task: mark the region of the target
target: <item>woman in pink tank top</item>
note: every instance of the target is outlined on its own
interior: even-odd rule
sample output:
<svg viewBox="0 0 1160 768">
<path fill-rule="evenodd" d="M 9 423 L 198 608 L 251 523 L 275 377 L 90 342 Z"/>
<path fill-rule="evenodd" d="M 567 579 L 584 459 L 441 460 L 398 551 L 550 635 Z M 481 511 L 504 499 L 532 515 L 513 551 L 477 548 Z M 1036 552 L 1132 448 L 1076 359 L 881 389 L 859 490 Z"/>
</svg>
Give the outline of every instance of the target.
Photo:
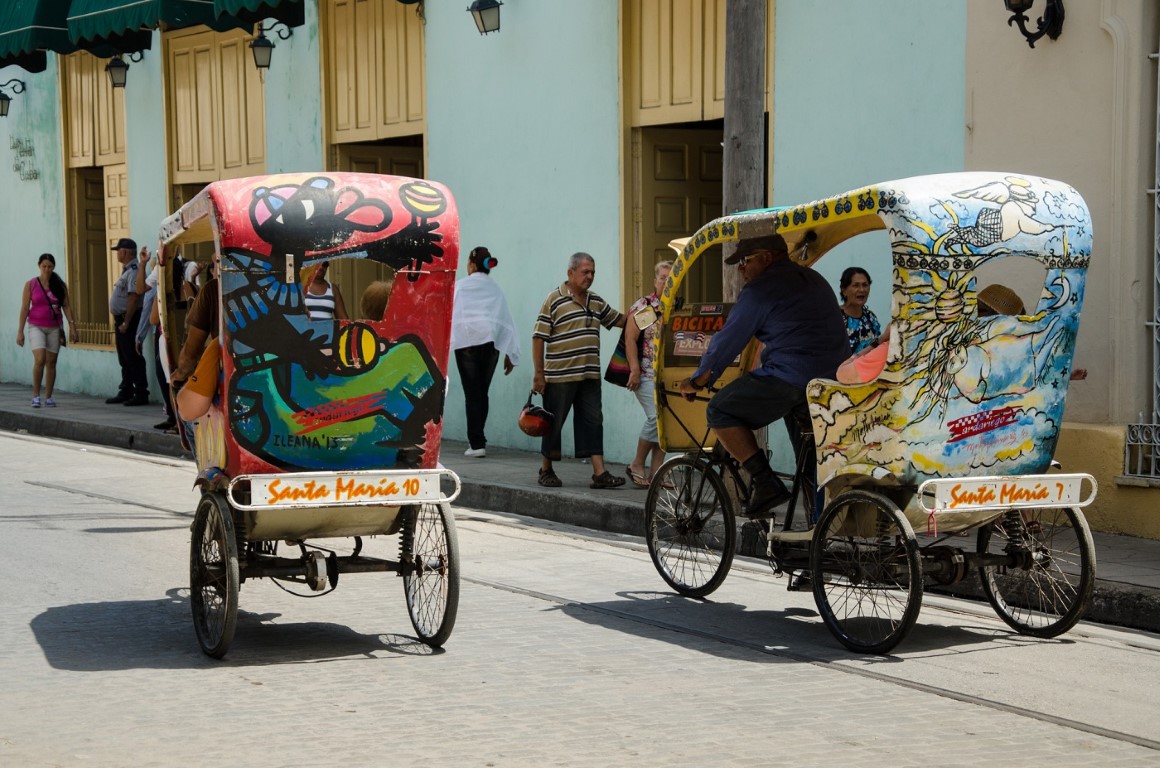
<svg viewBox="0 0 1160 768">
<path fill-rule="evenodd" d="M 38 258 L 40 274 L 27 282 L 24 286 L 16 341 L 18 346 L 24 346 L 26 323 L 30 344 L 34 357 L 32 407 L 38 408 L 42 406 L 41 394 L 42 382 L 45 390 L 44 407 L 55 407 L 53 396 L 56 373 L 56 364 L 60 348 L 65 345 L 63 334 L 64 318 L 68 320 L 70 339 L 74 343 L 78 341 L 78 333 L 68 300 L 67 288 L 63 280 L 55 273 L 55 258 L 46 252 Z"/>
</svg>

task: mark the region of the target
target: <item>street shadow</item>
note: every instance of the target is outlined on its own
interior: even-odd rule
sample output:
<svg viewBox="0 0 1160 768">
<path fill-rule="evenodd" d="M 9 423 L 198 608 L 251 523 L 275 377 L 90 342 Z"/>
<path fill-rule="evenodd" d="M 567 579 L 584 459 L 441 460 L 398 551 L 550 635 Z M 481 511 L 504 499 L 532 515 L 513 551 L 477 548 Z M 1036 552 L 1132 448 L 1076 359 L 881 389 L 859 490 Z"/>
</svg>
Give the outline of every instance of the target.
<svg viewBox="0 0 1160 768">
<path fill-rule="evenodd" d="M 830 632 L 815 609 L 793 606 L 780 610 L 751 610 L 741 603 L 716 602 L 709 598 L 688 598 L 672 593 L 640 591 L 616 593 L 620 599 L 594 603 L 572 603 L 552 608 L 580 621 L 645 638 L 658 640 L 718 657 L 764 663 L 845 661 L 855 659 L 873 665 L 901 663 L 908 657 L 1005 650 L 1014 647 L 1046 642 L 987 626 L 964 623 L 952 625 L 923 625 L 920 619 L 890 655 L 866 655 L 847 650 Z"/>
<path fill-rule="evenodd" d="M 553 608 L 579 621 L 635 636 L 664 642 L 717 657 L 759 663 L 798 663 L 801 649 L 826 641 L 828 633 L 816 618 L 816 611 L 794 607 L 778 610 L 751 610 L 741 603 L 715 601 L 710 598 L 687 598 L 676 594 L 651 591 L 617 592 L 619 599 L 600 602 L 564 604 Z"/>
<path fill-rule="evenodd" d="M 229 654 L 220 662 L 202 654 L 193 625 L 187 588 L 169 589 L 164 599 L 76 604 L 49 608 L 31 620 L 30 627 L 49 664 L 55 669 L 85 672 L 142 669 L 183 669 L 225 664 L 233 666 L 256 666 L 348 660 L 354 657 L 375 658 L 438 654 L 442 649 L 432 649 L 412 637 L 390 634 L 363 635 L 344 626 L 327 622 L 272 624 L 281 614 L 238 611 L 237 628 Z"/>
</svg>

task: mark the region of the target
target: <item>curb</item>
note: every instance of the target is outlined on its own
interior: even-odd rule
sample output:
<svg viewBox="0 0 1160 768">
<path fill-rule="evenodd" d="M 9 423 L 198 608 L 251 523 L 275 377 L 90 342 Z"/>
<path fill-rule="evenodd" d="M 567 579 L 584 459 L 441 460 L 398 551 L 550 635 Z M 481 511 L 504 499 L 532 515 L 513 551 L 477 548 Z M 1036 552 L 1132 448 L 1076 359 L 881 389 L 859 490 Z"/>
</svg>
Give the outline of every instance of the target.
<svg viewBox="0 0 1160 768">
<path fill-rule="evenodd" d="M 5 430 L 129 450 L 175 458 L 187 458 L 191 455 L 184 450 L 178 437 L 154 431 L 146 431 L 123 427 L 103 427 L 99 425 L 73 421 L 55 416 L 41 415 L 36 416 L 0 411 L 0 429 Z"/>
<path fill-rule="evenodd" d="M 518 514 L 544 520 L 614 533 L 643 536 L 643 505 L 624 502 L 615 499 L 594 503 L 586 496 L 566 492 L 541 492 L 511 485 L 463 480 L 461 492 L 457 503 L 485 510 Z"/>
</svg>

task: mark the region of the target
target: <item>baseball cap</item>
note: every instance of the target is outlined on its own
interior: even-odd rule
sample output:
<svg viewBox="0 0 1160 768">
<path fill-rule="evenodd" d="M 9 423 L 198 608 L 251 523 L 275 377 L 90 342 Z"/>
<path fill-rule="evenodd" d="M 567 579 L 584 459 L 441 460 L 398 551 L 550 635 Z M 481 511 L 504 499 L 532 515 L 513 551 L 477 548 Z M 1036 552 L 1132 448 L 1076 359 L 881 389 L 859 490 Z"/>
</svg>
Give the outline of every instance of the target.
<svg viewBox="0 0 1160 768">
<path fill-rule="evenodd" d="M 786 242 L 779 234 L 770 235 L 746 239 L 739 241 L 738 246 L 734 253 L 725 259 L 726 264 L 736 264 L 744 257 L 756 251 L 765 250 L 775 253 L 788 253 L 788 248 Z"/>
<path fill-rule="evenodd" d="M 137 245 L 134 240 L 127 238 L 120 238 L 114 246 L 112 246 L 111 250 L 118 250 L 123 248 L 127 248 L 136 251 L 137 249 Z"/>
</svg>

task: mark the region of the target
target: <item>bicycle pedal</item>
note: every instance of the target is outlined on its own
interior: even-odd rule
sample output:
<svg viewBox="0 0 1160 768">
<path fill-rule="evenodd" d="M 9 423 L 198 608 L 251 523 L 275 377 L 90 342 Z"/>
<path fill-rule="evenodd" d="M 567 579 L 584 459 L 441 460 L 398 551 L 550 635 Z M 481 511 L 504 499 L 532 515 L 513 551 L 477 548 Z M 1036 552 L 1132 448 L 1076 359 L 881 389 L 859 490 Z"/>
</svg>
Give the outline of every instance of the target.
<svg viewBox="0 0 1160 768">
<path fill-rule="evenodd" d="M 791 577 L 787 586 L 787 591 L 794 592 L 805 592 L 812 591 L 812 581 L 810 575 L 805 571 L 798 571 Z"/>
</svg>

